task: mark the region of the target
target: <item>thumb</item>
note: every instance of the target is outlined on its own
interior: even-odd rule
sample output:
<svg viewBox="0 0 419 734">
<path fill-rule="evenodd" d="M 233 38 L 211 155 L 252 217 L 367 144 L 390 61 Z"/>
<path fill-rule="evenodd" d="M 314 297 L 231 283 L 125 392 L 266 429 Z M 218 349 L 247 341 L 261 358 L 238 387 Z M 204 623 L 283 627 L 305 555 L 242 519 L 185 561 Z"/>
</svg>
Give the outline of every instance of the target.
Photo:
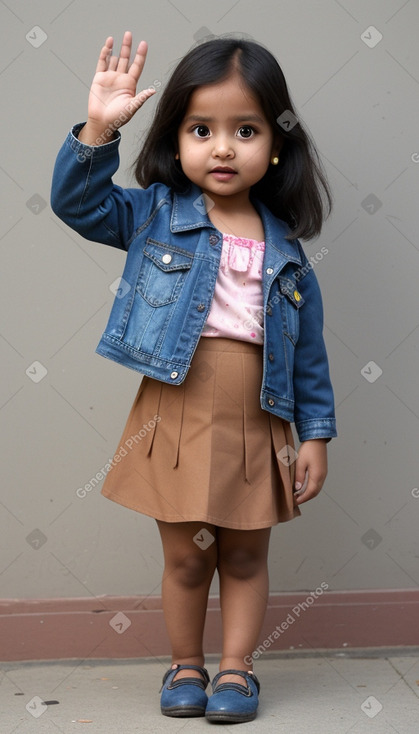
<svg viewBox="0 0 419 734">
<path fill-rule="evenodd" d="M 302 489 L 305 482 L 306 482 L 307 478 L 308 469 L 307 462 L 302 459 L 298 456 L 296 461 L 295 472 L 295 489 L 298 491 Z"/>
<path fill-rule="evenodd" d="M 132 115 L 143 105 L 146 100 L 155 94 L 157 90 L 153 88 L 147 88 L 138 93 L 131 101 L 129 106 L 132 111 Z"/>
<path fill-rule="evenodd" d="M 121 127 L 130 121 L 134 115 L 147 99 L 153 95 L 157 91 L 153 88 L 150 88 L 143 90 L 135 96 L 131 98 L 129 102 L 122 109 L 114 123 L 115 127 L 117 128 Z"/>
</svg>

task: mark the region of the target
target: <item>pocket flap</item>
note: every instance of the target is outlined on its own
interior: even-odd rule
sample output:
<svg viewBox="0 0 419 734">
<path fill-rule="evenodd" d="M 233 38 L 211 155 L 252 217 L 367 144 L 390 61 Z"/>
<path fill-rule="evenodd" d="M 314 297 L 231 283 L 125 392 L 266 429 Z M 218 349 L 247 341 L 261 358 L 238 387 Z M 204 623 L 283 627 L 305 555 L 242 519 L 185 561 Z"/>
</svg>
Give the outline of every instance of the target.
<svg viewBox="0 0 419 734">
<path fill-rule="evenodd" d="M 190 269 L 193 259 L 193 255 L 188 253 L 183 250 L 159 243 L 151 239 L 147 239 L 144 253 L 158 268 L 165 272 L 180 270 Z"/>
<path fill-rule="evenodd" d="M 279 277 L 279 285 L 281 294 L 285 295 L 289 300 L 296 308 L 300 308 L 304 303 L 304 299 L 301 294 L 296 287 L 292 280 L 283 277 Z"/>
</svg>

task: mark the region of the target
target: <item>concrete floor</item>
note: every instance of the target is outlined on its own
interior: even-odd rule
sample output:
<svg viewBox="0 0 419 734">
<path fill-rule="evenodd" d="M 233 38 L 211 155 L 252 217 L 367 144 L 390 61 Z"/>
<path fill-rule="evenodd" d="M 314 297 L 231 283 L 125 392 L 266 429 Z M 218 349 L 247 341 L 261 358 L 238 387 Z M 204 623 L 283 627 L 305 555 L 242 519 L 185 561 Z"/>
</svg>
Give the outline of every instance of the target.
<svg viewBox="0 0 419 734">
<path fill-rule="evenodd" d="M 258 715 L 254 721 L 244 724 L 211 724 L 203 718 L 178 719 L 161 716 L 159 706 L 159 691 L 163 674 L 170 664 L 168 658 L 144 660 L 59 661 L 0 663 L 0 734 L 123 734 L 168 732 L 172 733 L 193 734 L 222 728 L 224 732 L 283 732 L 287 734 L 419 734 L 419 648 L 398 648 L 389 650 L 378 649 L 309 653 L 267 653 L 254 665 L 261 684 L 261 694 Z M 206 662 L 211 678 L 217 671 L 217 658 L 210 656 Z"/>
</svg>

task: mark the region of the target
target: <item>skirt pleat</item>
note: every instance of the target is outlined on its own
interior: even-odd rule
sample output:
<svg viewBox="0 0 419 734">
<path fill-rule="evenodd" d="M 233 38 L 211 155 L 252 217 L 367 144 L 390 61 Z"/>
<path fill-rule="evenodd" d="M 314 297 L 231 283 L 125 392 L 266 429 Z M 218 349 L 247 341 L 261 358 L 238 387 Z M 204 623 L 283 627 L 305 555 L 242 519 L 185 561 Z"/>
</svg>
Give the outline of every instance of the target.
<svg viewBox="0 0 419 734">
<path fill-rule="evenodd" d="M 258 529 L 293 519 L 301 514 L 293 493 L 295 463 L 283 460 L 285 446 L 294 451 L 293 433 L 288 422 L 260 408 L 260 392 L 262 377 L 262 346 L 231 339 L 203 337 L 199 342 L 185 381 L 177 387 L 144 376 L 131 410 L 117 451 L 124 456 L 117 462 L 113 462 L 102 488 L 102 495 L 126 507 L 166 522 L 200 521 L 223 527 L 242 529 Z"/>
</svg>

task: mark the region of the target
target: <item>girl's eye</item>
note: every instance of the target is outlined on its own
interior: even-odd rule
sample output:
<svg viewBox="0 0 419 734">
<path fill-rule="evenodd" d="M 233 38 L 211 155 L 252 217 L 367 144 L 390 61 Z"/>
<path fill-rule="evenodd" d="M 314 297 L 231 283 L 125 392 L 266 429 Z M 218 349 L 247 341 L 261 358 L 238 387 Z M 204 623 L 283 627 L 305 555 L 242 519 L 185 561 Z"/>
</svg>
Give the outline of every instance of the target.
<svg viewBox="0 0 419 734">
<path fill-rule="evenodd" d="M 247 125 L 243 126 L 239 129 L 240 137 L 245 138 L 249 138 L 253 136 L 254 135 L 254 131 L 252 127 Z"/>
<path fill-rule="evenodd" d="M 209 128 L 205 125 L 197 125 L 194 129 L 193 131 L 196 136 L 202 138 L 207 137 L 209 133 Z"/>
</svg>

